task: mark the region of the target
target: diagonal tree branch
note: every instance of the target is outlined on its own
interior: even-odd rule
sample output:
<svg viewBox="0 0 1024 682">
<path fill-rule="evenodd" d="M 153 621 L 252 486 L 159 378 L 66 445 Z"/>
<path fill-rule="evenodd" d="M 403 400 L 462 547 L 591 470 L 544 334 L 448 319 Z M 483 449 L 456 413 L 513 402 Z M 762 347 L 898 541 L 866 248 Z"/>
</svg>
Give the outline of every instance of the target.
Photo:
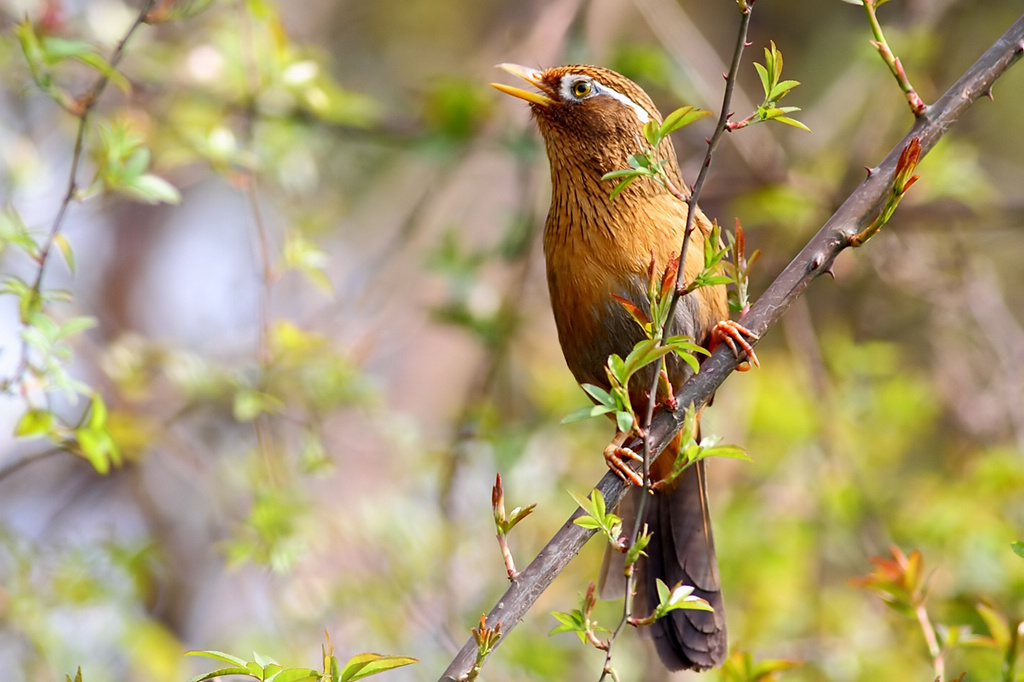
<svg viewBox="0 0 1024 682">
<path fill-rule="evenodd" d="M 762 338 L 813 280 L 830 269 L 837 255 L 848 247 L 850 238 L 873 219 L 883 204 L 891 186 L 900 154 L 913 138 L 918 138 L 923 158 L 979 97 L 988 93 L 994 82 L 1024 55 L 1024 18 L 1023 14 L 935 104 L 927 108 L 904 137 L 858 187 L 760 297 L 740 322 Z M 485 619 L 489 628 L 500 622 L 503 638 L 515 627 L 535 601 L 594 533 L 572 523 L 584 513 L 578 508 L 501 598 Z M 649 436 L 652 454 L 659 454 L 682 427 L 686 406 L 705 403 L 739 363 L 727 347 L 721 346 L 701 365 L 701 370 L 682 387 L 676 397 L 681 408 L 675 413 L 661 412 L 655 418 Z M 463 647 L 440 678 L 441 682 L 462 680 L 475 661 L 476 644 L 471 638 Z M 629 486 L 609 471 L 597 485 L 610 507 L 619 504 Z"/>
</svg>

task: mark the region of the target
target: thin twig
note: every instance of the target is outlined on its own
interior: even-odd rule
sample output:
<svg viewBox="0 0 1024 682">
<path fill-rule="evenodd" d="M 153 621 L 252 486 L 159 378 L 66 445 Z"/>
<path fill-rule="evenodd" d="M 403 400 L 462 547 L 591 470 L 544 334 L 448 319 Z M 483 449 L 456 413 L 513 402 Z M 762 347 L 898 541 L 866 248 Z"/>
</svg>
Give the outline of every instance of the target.
<svg viewBox="0 0 1024 682">
<path fill-rule="evenodd" d="M 54 455 L 67 452 L 66 448 L 62 447 L 53 447 L 27 455 L 19 459 L 0 467 L 0 482 L 15 473 L 24 467 L 34 463 L 48 458 Z"/>
<path fill-rule="evenodd" d="M 732 98 L 736 85 L 743 52 L 747 44 L 747 36 L 754 0 L 750 0 L 746 6 L 741 8 L 741 18 L 736 42 L 723 96 L 722 106 L 716 127 L 707 145 L 707 150 L 696 181 L 688 197 L 665 174 L 661 179 L 670 193 L 688 205 L 687 217 L 676 275 L 677 285 L 673 292 L 668 314 L 663 321 L 664 326 L 659 341 L 663 344 L 686 286 L 684 279 L 684 266 L 688 247 L 694 225 L 699 198 L 710 167 L 714 152 L 723 134 L 727 131 Z M 628 543 L 630 547 L 636 543 L 643 527 L 651 484 L 649 473 L 653 460 L 650 444 L 649 434 L 657 403 L 659 382 L 666 368 L 666 357 L 659 358 L 653 377 L 643 423 L 643 482 Z M 600 680 L 604 680 L 611 672 L 611 663 L 615 641 L 633 614 L 633 599 L 635 587 L 636 571 L 632 570 L 627 573 L 622 616 L 608 640 L 605 663 Z"/>
<path fill-rule="evenodd" d="M 244 167 L 245 193 L 256 234 L 256 249 L 260 274 L 259 297 L 257 315 L 257 359 L 259 368 L 258 389 L 263 390 L 267 372 L 271 359 L 269 346 L 271 317 L 270 305 L 271 289 L 274 279 L 274 272 L 267 229 L 259 199 L 258 184 L 258 169 L 254 162 Z M 244 121 L 244 141 L 255 159 L 255 126 L 257 117 L 256 102 L 261 86 L 251 17 L 244 2 L 240 0 L 238 4 L 240 38 L 247 83 L 247 100 Z M 273 430 L 266 412 L 262 411 L 252 420 L 257 449 L 265 464 L 268 475 L 273 475 L 275 470 L 272 461 L 273 449 Z"/>
<path fill-rule="evenodd" d="M 912 112 L 916 116 L 921 117 L 928 108 L 911 84 L 899 58 L 893 54 L 885 38 L 876 14 L 878 0 L 862 0 L 874 38 L 872 42 L 896 79 L 905 95 Z"/>
<path fill-rule="evenodd" d="M 90 88 L 75 101 L 76 107 L 75 111 L 70 111 L 79 119 L 65 193 L 45 240 L 36 258 L 38 268 L 31 290 L 32 299 L 38 299 L 41 295 L 44 274 L 52 248 L 60 233 L 71 203 L 77 196 L 77 176 L 85 146 L 85 136 L 90 115 L 110 81 L 109 74 L 101 72 L 97 79 Z M 123 56 L 125 47 L 135 32 L 146 20 L 148 14 L 156 0 L 147 0 L 135 20 L 115 47 L 108 62 L 111 71 L 115 69 Z M 21 344 L 19 363 L 9 379 L 3 382 L 4 388 L 21 382 L 29 364 L 29 355 L 28 342 L 23 338 Z"/>
<path fill-rule="evenodd" d="M 915 613 L 921 628 L 933 662 L 934 671 L 937 677 L 940 681 L 945 679 L 945 669 L 944 656 L 934 627 L 929 617 L 923 598 L 917 604 L 915 608 Z"/>
<path fill-rule="evenodd" d="M 743 325 L 763 337 L 813 280 L 829 270 L 836 256 L 848 246 L 849 236 L 873 219 L 889 191 L 900 154 L 913 137 L 919 137 L 923 158 L 976 100 L 987 92 L 998 78 L 1024 54 L 1024 19 L 1022 15 L 913 126 L 872 173 L 848 198 L 740 320 Z M 519 622 L 534 602 L 595 532 L 575 525 L 573 521 L 585 512 L 578 508 L 500 599 L 485 620 L 490 626 L 500 621 L 506 636 Z M 740 362 L 728 348 L 718 348 L 702 365 L 701 370 L 677 392 L 678 412 L 658 412 L 653 422 L 648 437 L 653 454 L 658 454 L 682 428 L 687 405 L 705 403 Z M 440 677 L 441 682 L 457 681 L 472 667 L 476 652 L 475 641 L 469 640 Z M 609 509 L 620 503 L 629 487 L 610 470 L 595 487 L 603 494 Z"/>
</svg>

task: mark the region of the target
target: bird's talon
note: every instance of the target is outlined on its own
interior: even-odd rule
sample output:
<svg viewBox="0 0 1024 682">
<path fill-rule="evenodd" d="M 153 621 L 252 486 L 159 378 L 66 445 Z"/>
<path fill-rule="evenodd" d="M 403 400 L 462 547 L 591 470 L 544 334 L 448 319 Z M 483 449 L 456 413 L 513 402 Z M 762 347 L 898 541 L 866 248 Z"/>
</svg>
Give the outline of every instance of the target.
<svg viewBox="0 0 1024 682">
<path fill-rule="evenodd" d="M 609 469 L 625 481 L 638 486 L 643 486 L 643 481 L 639 474 L 628 465 L 625 460 L 643 461 L 642 457 L 629 448 L 617 446 L 613 443 L 605 449 L 604 456 Z"/>
<path fill-rule="evenodd" d="M 728 320 L 723 320 L 714 327 L 711 334 L 712 350 L 717 343 L 723 342 L 730 348 L 735 358 L 740 359 L 741 355 L 740 350 L 745 354 L 747 359 L 741 365 L 745 363 L 747 368 L 741 370 L 738 366 L 739 371 L 747 371 L 751 365 L 759 368 L 760 364 L 747 338 L 757 341 L 760 337 L 752 331 L 734 321 Z"/>
</svg>

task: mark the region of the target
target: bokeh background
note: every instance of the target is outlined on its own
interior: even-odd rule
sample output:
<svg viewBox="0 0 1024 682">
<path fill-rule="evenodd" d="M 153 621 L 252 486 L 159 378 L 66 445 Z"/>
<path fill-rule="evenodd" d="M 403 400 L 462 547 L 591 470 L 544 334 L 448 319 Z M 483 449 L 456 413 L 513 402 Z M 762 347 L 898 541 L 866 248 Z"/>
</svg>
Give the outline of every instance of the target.
<svg viewBox="0 0 1024 682">
<path fill-rule="evenodd" d="M 47 265 L 45 287 L 69 289 L 72 300 L 46 308 L 56 320 L 91 315 L 97 325 L 70 341 L 69 374 L 102 394 L 123 463 L 106 474 L 48 439 L 11 437 L 24 412 L 50 389 L 42 379 L 8 386 L 0 401 L 0 665 L 5 682 L 57 680 L 81 666 L 84 680 L 179 681 L 217 664 L 182 657 L 190 648 L 266 654 L 290 666 L 317 666 L 325 629 L 341 658 L 364 651 L 416 656 L 422 663 L 388 674 L 394 680 L 434 680 L 507 585 L 491 522 L 490 486 L 501 471 L 509 505 L 539 505 L 510 537 L 515 557 L 524 566 L 575 508 L 566 490 L 584 493 L 599 479 L 611 426 L 602 420 L 562 426 L 559 420 L 586 401 L 562 363 L 547 302 L 539 240 L 548 193 L 546 158 L 524 105 L 486 86 L 507 77 L 492 64 L 598 63 L 631 75 L 667 110 L 686 103 L 715 110 L 739 18 L 728 0 L 308 0 L 177 2 L 178 19 L 139 29 L 120 64 L 131 90 L 107 89 L 90 122 L 80 183 L 92 179 L 100 126 L 127 125 L 152 151 L 152 171 L 181 190 L 181 205 L 147 205 L 111 192 L 71 205 L 64 231 L 78 263 L 74 275 L 56 255 Z M 835 279 L 820 279 L 757 348 L 763 368 L 729 378 L 707 414 L 705 430 L 746 448 L 754 462 L 712 461 L 711 497 L 733 649 L 762 658 L 799 661 L 783 680 L 933 680 L 932 662 L 916 622 L 852 582 L 895 545 L 924 556 L 929 612 L 943 637 L 990 634 L 975 605 L 984 601 L 1014 624 L 1024 616 L 1024 562 L 1009 546 L 1024 535 L 1024 136 L 1020 124 L 1024 70 L 1018 66 L 975 106 L 920 166 L 921 178 L 880 236 L 836 262 Z M 773 39 L 785 56 L 785 75 L 803 83 L 786 98 L 812 132 L 765 124 L 726 137 L 702 199 L 703 209 L 729 227 L 739 217 L 762 257 L 751 277 L 755 297 L 913 123 L 904 98 L 875 51 L 863 9 L 835 0 L 759 0 L 734 108 L 742 116 L 761 100 L 752 62 Z M 5 212 L 0 271 L 29 279 L 38 267 L 9 240 L 14 211 L 36 234 L 47 231 L 65 193 L 77 122 L 34 85 L 13 30 L 26 15 L 40 34 L 87 40 L 107 55 L 139 11 L 121 0 L 3 0 L 0 4 L 0 186 Z M 893 0 L 879 11 L 887 37 L 925 101 L 934 101 L 1021 14 L 1015 0 Z M 596 680 L 604 657 L 570 635 L 546 636 L 598 572 L 602 550 L 595 541 L 571 564 L 487 664 L 486 680 Z M 956 646 L 946 656 L 948 676 L 1001 680 L 1001 653 L 985 646 Z M 0 296 L 0 378 L 15 375 L 23 332 L 14 296 Z M 630 632 L 616 659 L 624 679 L 668 680 L 648 648 Z M 695 178 L 709 118 L 675 136 L 687 178 Z M 96 77 L 87 66 L 55 66 L 61 87 L 80 94 Z M 89 402 L 55 393 L 45 405 L 73 424 Z M 605 603 L 597 615 L 611 627 L 620 607 Z"/>
</svg>

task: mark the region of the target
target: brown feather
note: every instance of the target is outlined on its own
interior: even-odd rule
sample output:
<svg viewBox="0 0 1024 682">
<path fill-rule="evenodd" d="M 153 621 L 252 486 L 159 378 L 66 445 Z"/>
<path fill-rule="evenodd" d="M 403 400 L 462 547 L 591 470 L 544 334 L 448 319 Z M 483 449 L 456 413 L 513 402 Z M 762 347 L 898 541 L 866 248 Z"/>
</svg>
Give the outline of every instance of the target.
<svg viewBox="0 0 1024 682">
<path fill-rule="evenodd" d="M 663 120 L 651 100 L 639 87 L 621 75 L 598 67 L 577 65 L 548 69 L 530 79 L 551 102 L 531 102 L 536 121 L 544 138 L 551 169 L 552 199 L 543 237 L 549 289 L 559 339 L 568 367 L 579 382 L 609 387 L 604 367 L 611 352 L 625 357 L 644 334 L 615 296 L 623 297 L 644 311 L 649 308 L 646 296 L 647 271 L 653 253 L 659 273 L 679 252 L 685 231 L 687 205 L 654 180 L 633 181 L 613 202 L 608 198 L 616 182 L 601 180 L 604 173 L 628 167 L 628 157 L 644 149 L 641 117 Z M 679 581 L 690 585 L 714 607 L 714 612 L 676 611 L 652 625 L 650 631 L 663 664 L 670 669 L 705 669 L 723 662 L 727 647 L 725 621 L 707 501 L 704 465 L 689 468 L 670 488 L 653 496 L 646 519 L 655 535 L 639 568 L 637 615 L 646 616 L 656 603 L 655 580 L 661 578 L 671 587 Z M 724 286 L 698 289 L 682 299 L 669 333 L 686 334 L 706 346 L 715 325 L 729 315 Z M 690 282 L 703 268 L 703 247 L 712 225 L 699 210 L 684 265 L 684 279 Z M 654 369 L 650 368 L 635 377 L 629 388 L 635 411 L 645 412 Z M 566 99 L 564 85 L 586 77 L 611 92 L 582 99 Z M 656 151 L 675 187 L 684 188 L 672 142 L 666 138 Z M 670 382 L 677 388 L 693 373 L 684 362 L 671 357 L 668 366 Z M 654 476 L 665 476 L 679 450 L 678 437 L 651 469 Z M 622 561 L 606 560 L 602 573 L 610 581 Z"/>
</svg>

